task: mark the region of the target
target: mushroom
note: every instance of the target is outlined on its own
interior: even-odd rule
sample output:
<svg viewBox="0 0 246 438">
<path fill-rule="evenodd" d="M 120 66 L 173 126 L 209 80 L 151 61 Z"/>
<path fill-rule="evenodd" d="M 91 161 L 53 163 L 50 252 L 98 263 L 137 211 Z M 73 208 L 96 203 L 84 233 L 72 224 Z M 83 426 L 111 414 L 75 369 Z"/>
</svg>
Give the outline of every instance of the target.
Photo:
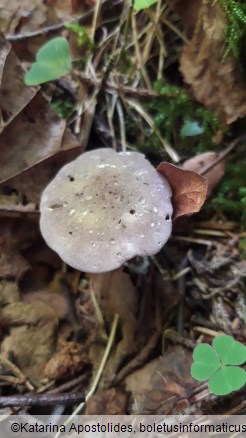
<svg viewBox="0 0 246 438">
<path fill-rule="evenodd" d="M 173 210 L 171 200 L 171 190 L 168 182 L 145 158 L 143 154 L 136 152 L 122 152 L 118 153 L 108 147 L 87 152 L 62 168 L 46 188 L 42 194 L 40 207 L 41 215 L 40 225 L 42 234 L 47 243 L 66 263 L 74 268 L 84 272 L 97 273 L 110 271 L 119 267 L 125 262 L 135 256 L 144 256 L 156 254 L 166 242 L 171 234 L 172 222 L 171 218 Z"/>
</svg>

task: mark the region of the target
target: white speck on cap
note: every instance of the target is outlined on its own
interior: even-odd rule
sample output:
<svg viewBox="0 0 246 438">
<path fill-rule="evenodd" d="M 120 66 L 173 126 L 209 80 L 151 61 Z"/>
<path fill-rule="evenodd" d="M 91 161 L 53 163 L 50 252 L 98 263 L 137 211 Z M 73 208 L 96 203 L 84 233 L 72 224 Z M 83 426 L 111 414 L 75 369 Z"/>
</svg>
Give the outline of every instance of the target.
<svg viewBox="0 0 246 438">
<path fill-rule="evenodd" d="M 105 148 L 84 153 L 72 162 L 64 166 L 42 193 L 40 208 L 41 212 L 40 226 L 42 234 L 48 245 L 69 265 L 81 271 L 88 272 L 103 272 L 110 271 L 119 267 L 126 261 L 136 256 L 154 255 L 165 244 L 171 233 L 172 223 L 170 219 L 172 215 L 171 190 L 169 184 L 145 158 L 143 154 L 136 152 L 124 152 L 116 153 L 113 149 Z"/>
</svg>

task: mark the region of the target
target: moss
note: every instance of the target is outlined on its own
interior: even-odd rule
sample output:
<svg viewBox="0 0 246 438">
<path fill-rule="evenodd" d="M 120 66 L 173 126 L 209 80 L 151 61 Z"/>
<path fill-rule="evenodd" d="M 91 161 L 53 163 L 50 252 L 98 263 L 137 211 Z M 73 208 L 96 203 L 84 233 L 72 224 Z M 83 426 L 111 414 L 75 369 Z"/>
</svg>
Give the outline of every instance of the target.
<svg viewBox="0 0 246 438">
<path fill-rule="evenodd" d="M 245 68 L 244 64 L 244 54 L 246 38 L 246 5 L 245 0 L 217 0 L 219 3 L 223 11 L 225 12 L 227 20 L 227 25 L 225 28 L 224 38 L 225 40 L 225 46 L 224 57 L 231 53 L 238 58 L 241 62 L 243 67 Z"/>
<path fill-rule="evenodd" d="M 216 115 L 189 97 L 180 87 L 165 85 L 161 82 L 157 82 L 154 89 L 158 92 L 158 96 L 142 102 L 143 107 L 151 116 L 154 122 L 156 128 L 164 139 L 171 144 L 180 153 L 184 155 L 189 155 L 194 148 L 196 152 L 204 151 L 213 148 L 214 144 L 213 138 L 216 132 L 222 128 Z M 156 132 L 145 124 L 141 124 L 141 120 L 137 120 L 135 114 L 131 113 L 134 121 L 128 119 L 127 124 L 127 132 L 132 139 L 137 127 L 141 126 L 141 135 L 138 136 L 137 143 L 137 148 L 146 152 L 151 152 L 162 153 L 163 149 Z"/>
<path fill-rule="evenodd" d="M 246 158 L 237 162 L 239 163 L 230 162 L 227 164 L 225 176 L 219 186 L 213 198 L 210 202 L 210 205 L 214 207 L 215 209 L 219 209 L 229 216 L 230 218 L 238 220 L 241 217 L 242 225 L 245 226 L 246 216 L 246 182 L 245 178 L 246 170 Z"/>
<path fill-rule="evenodd" d="M 62 98 L 58 97 L 60 98 L 54 98 L 51 103 L 51 104 L 53 108 L 61 118 L 68 119 L 71 115 L 73 111 L 74 107 L 74 101 L 73 103 L 72 99 L 66 98 L 67 99 Z"/>
</svg>

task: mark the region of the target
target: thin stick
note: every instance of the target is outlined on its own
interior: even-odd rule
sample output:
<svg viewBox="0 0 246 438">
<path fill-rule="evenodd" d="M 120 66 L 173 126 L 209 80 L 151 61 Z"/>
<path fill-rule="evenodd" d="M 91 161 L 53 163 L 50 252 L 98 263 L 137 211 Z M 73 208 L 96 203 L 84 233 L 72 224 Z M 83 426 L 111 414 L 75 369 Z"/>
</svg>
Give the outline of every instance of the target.
<svg viewBox="0 0 246 438">
<path fill-rule="evenodd" d="M 85 400 L 85 395 L 80 393 L 71 393 L 51 394 L 47 393 L 45 394 L 28 394 L 24 395 L 4 396 L 0 396 L 0 406 L 1 408 L 13 406 L 37 406 L 58 405 L 73 405 L 80 402 Z"/>
<path fill-rule="evenodd" d="M 59 23 L 42 28 L 35 31 L 29 32 L 23 34 L 19 34 L 15 35 L 9 34 L 6 35 L 6 39 L 11 42 L 14 41 L 20 41 L 25 39 L 29 39 L 52 32 L 55 32 L 62 29 L 71 23 L 81 21 L 86 19 L 93 13 L 94 9 L 94 7 L 88 11 L 81 15 L 71 20 Z M 106 0 L 103 0 L 104 4 Z"/>
<path fill-rule="evenodd" d="M 213 162 L 202 168 L 199 174 L 202 175 L 206 174 L 207 172 L 215 166 L 223 159 L 240 143 L 246 141 L 246 134 L 243 134 L 243 135 L 234 140 L 225 150 L 218 154 L 218 158 L 213 161 Z"/>
<path fill-rule="evenodd" d="M 136 55 L 138 66 L 139 69 L 141 70 L 143 78 L 147 86 L 147 88 L 152 89 L 151 82 L 149 78 L 143 62 L 142 56 L 139 44 L 137 28 L 136 19 L 134 14 L 133 12 L 131 18 L 132 23 L 132 27 L 134 43 Z"/>
<path fill-rule="evenodd" d="M 125 125 L 124 114 L 122 106 L 119 100 L 118 100 L 116 104 L 117 111 L 118 115 L 120 132 L 121 141 L 122 151 L 124 151 L 124 153 L 127 149 L 127 143 L 126 138 Z"/>
</svg>

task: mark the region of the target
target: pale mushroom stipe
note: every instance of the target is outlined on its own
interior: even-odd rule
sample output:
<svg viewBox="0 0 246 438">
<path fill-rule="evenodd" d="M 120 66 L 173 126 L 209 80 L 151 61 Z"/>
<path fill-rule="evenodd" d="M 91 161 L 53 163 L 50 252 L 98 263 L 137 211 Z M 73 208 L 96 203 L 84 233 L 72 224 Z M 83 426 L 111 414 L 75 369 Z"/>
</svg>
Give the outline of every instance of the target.
<svg viewBox="0 0 246 438">
<path fill-rule="evenodd" d="M 103 148 L 84 153 L 72 162 L 64 166 L 46 188 L 42 194 L 40 207 L 41 215 L 40 224 L 41 232 L 48 245 L 70 266 L 84 272 L 97 273 L 110 271 L 120 267 L 123 263 L 136 256 L 144 256 L 156 254 L 166 242 L 171 234 L 173 209 L 171 201 L 172 193 L 168 182 L 147 160 L 143 154 L 136 152 L 122 152 L 118 153 L 109 148 Z"/>
</svg>

